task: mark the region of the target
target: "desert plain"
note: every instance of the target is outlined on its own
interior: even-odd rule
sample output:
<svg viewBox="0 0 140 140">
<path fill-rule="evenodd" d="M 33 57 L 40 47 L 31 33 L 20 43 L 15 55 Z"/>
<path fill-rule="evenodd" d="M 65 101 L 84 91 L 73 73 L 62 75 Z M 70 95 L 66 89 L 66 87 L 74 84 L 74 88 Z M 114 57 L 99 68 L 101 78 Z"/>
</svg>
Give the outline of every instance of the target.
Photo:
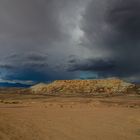
<svg viewBox="0 0 140 140">
<path fill-rule="evenodd" d="M 140 94 L 129 94 L 113 96 L 79 96 L 81 95 L 73 96 L 67 96 L 34 94 L 30 94 L 25 89 L 23 93 L 18 92 L 21 90 L 23 91 L 23 89 L 9 89 L 1 89 L 0 96 L 0 140 L 140 140 Z"/>
</svg>

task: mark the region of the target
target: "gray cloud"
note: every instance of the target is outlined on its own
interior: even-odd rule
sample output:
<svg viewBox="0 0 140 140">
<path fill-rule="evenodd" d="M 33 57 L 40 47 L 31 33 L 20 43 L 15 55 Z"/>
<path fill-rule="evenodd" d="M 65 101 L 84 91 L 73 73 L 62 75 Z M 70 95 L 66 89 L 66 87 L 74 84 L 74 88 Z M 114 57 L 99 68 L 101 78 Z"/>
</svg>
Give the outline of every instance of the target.
<svg viewBox="0 0 140 140">
<path fill-rule="evenodd" d="M 76 29 L 77 23 L 77 18 L 79 14 L 81 7 L 81 1 L 83 0 L 76 0 L 78 1 L 72 0 L 71 1 L 65 0 L 59 0 L 61 1 L 53 0 L 1 0 L 0 3 L 0 23 L 1 21 L 0 30 L 0 49 L 1 47 L 0 55 L 3 56 L 3 54 L 10 53 L 10 54 L 15 52 L 20 53 L 33 52 L 31 51 L 42 52 L 49 52 L 49 54 L 54 55 L 56 56 L 54 57 L 58 57 L 61 55 L 57 55 L 55 51 L 57 51 L 57 53 L 61 53 L 68 50 L 69 48 L 69 51 L 73 52 L 73 48 L 70 46 L 75 45 L 73 38 L 72 40 L 72 31 Z"/>
<path fill-rule="evenodd" d="M 34 0 L 5 0 L 1 0 L 0 3 L 1 14 L 0 12 L 1 20 L 1 28 L 0 26 L 1 33 L 7 37 L 8 35 L 10 38 L 11 39 L 25 39 L 29 40 L 29 39 L 33 40 L 36 39 L 42 41 L 45 39 L 49 40 L 50 39 L 59 39 L 62 35 L 62 31 L 61 33 L 60 26 L 61 26 L 59 20 L 59 12 L 56 12 L 59 10 L 59 6 L 55 5 L 58 4 L 53 1 L 55 0 L 49 1 L 51 0 L 40 0 L 42 1 Z"/>
<path fill-rule="evenodd" d="M 92 0 L 89 4 L 83 16 L 82 24 L 81 29 L 83 30 L 84 34 L 83 38 L 82 39 L 82 45 L 89 49 L 93 54 L 93 59 L 95 59 L 95 63 L 93 60 L 92 66 L 87 69 L 89 72 L 89 70 L 94 71 L 94 69 L 95 68 L 91 67 L 96 65 L 96 59 L 101 59 L 105 60 L 104 63 L 107 60 L 112 60 L 116 63 L 113 63 L 114 67 L 117 69 L 115 73 L 113 73 L 115 76 L 122 77 L 127 77 L 138 76 L 140 73 L 140 64 L 138 60 L 140 59 L 140 54 L 139 56 L 140 48 L 140 40 L 139 42 L 140 36 L 140 4 L 139 0 L 116 0 L 103 0 L 105 1 Z M 90 60 L 85 64 L 84 59 L 83 61 L 81 69 L 82 70 L 86 70 L 82 67 L 88 67 L 87 63 L 88 64 L 91 64 L 91 60 Z M 109 68 L 108 72 L 103 73 L 103 74 L 108 75 L 113 75 Z M 102 75 L 102 72 L 98 74 Z M 80 64 L 79 63 L 78 68 Z"/>
<path fill-rule="evenodd" d="M 40 79 L 46 80 L 57 79 L 69 79 L 78 78 L 78 71 L 86 72 L 87 71 L 96 72 L 99 77 L 116 76 L 131 79 L 136 79 L 137 76 L 140 77 L 140 65 L 139 61 L 140 57 L 139 53 L 140 51 L 140 4 L 139 0 L 72 0 L 1 0 L 0 4 L 0 72 L 1 76 L 16 78 L 29 80 L 27 78 L 35 80 Z"/>
<path fill-rule="evenodd" d="M 5 63 L 7 64 L 4 63 L 1 63 L 0 65 L 0 69 L 10 69 L 11 70 L 15 68 L 13 65 L 9 64 Z"/>
<path fill-rule="evenodd" d="M 3 61 L 5 62 L 0 64 L 0 69 L 4 69 L 9 70 L 11 69 L 11 71 L 14 70 L 29 69 L 36 70 L 34 69 L 38 70 L 42 71 L 42 70 L 47 68 L 48 66 L 48 55 L 43 53 L 31 52 L 32 53 L 21 54 L 17 54 L 15 53 L 8 56 L 5 56 L 4 60 Z"/>
<path fill-rule="evenodd" d="M 47 59 L 47 54 L 40 53 L 42 54 L 36 53 L 31 53 L 27 55 L 27 58 L 25 55 L 25 58 L 33 61 L 46 61 Z"/>
<path fill-rule="evenodd" d="M 117 69 L 116 68 L 115 62 L 114 62 L 110 60 L 105 60 L 99 59 L 101 60 L 97 59 L 98 60 L 94 59 L 86 59 L 82 61 L 72 60 L 69 61 L 70 64 L 68 70 L 71 71 L 88 71 L 103 72 L 101 71 L 106 72 L 104 71 L 114 72 L 112 71 Z"/>
<path fill-rule="evenodd" d="M 59 64 L 61 68 L 57 71 L 57 75 L 66 70 L 61 69 L 66 65 L 66 60 L 68 55 L 73 53 L 78 54 L 80 49 L 77 49 L 78 45 L 78 40 L 80 32 L 79 26 L 79 22 L 81 11 L 86 3 L 82 0 L 59 0 L 61 1 L 55 0 L 1 0 L 0 3 L 0 58 L 1 68 L 10 69 L 11 66 L 18 70 L 25 69 L 32 69 L 32 71 L 44 70 L 47 74 L 48 71 L 54 71 L 53 67 L 54 68 Z M 45 54 L 49 54 L 49 57 L 45 56 Z M 13 75 L 15 72 L 13 70 Z"/>
<path fill-rule="evenodd" d="M 131 38 L 129 39 L 138 41 L 140 36 L 140 5 L 140 1 L 136 0 L 127 0 L 126 2 L 122 1 L 118 2 L 119 3 L 114 3 L 114 4 L 112 8 L 113 9 L 109 9 L 108 14 L 108 15 L 107 19 L 110 24 L 114 30 L 118 31 L 118 33 L 121 33 L 121 36 L 124 35 L 126 39 L 127 38 Z"/>
</svg>

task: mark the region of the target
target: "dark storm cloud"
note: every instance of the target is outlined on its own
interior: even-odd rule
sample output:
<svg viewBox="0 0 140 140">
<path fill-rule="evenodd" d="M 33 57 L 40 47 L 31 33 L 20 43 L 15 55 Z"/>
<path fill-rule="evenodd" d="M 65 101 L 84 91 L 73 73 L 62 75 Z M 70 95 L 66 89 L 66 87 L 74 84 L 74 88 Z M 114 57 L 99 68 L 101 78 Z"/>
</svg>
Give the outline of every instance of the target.
<svg viewBox="0 0 140 140">
<path fill-rule="evenodd" d="M 1 77 L 6 78 L 24 79 L 43 80 L 57 79 L 66 78 L 70 79 L 71 78 L 64 69 L 66 57 L 71 53 L 76 52 L 74 46 L 77 46 L 79 32 L 78 28 L 80 12 L 84 5 L 83 0 L 58 0 L 0 0 L 0 67 Z M 59 68 L 56 72 L 56 64 Z M 74 30 L 77 34 L 75 35 Z"/>
<path fill-rule="evenodd" d="M 36 53 L 30 53 L 26 58 L 33 61 L 46 61 L 47 59 L 47 55 L 40 53 L 42 54 Z"/>
<path fill-rule="evenodd" d="M 69 61 L 70 65 L 68 70 L 71 71 L 92 71 L 99 72 L 104 71 L 102 72 L 107 71 L 113 72 L 111 71 L 115 70 L 115 62 L 108 60 L 110 61 L 99 59 L 101 60 L 89 59 L 85 59 L 87 60 L 77 62 L 77 61 L 72 60 L 74 61 L 69 60 L 71 61 Z"/>
<path fill-rule="evenodd" d="M 140 0 L 64 0 L 0 0 L 0 69 L 1 76 L 18 79 L 35 80 L 44 81 L 54 79 L 68 79 L 77 78 L 77 71 L 89 72 L 89 71 L 98 73 L 99 77 L 115 76 L 122 77 L 127 77 L 132 79 L 136 79 L 135 76 L 140 77 L 140 62 L 138 61 L 140 58 L 139 52 L 140 52 Z"/>
<path fill-rule="evenodd" d="M 18 61 L 19 59 L 23 59 L 29 61 L 46 61 L 48 56 L 46 53 L 40 53 L 34 52 L 30 52 L 25 54 L 23 53 L 24 54 L 17 53 L 13 53 L 9 55 L 4 57 L 4 59 L 9 61 L 14 60 Z"/>
<path fill-rule="evenodd" d="M 65 79 L 67 76 L 67 79 L 69 79 L 73 78 L 74 75 L 74 73 L 72 77 L 70 74 L 69 76 L 67 72 L 59 73 L 58 70 L 63 66 L 59 65 L 57 66 L 59 67 L 54 66 L 56 67 L 51 68 L 48 63 L 48 55 L 45 53 L 37 53 L 31 52 L 33 53 L 21 54 L 17 54 L 15 53 L 8 56 L 5 56 L 5 63 L 0 63 L 0 70 L 5 70 L 1 72 L 1 77 L 3 78 L 0 82 L 5 81 L 5 79 L 11 81 L 13 79 L 17 81 L 20 80 L 24 83 L 24 79 L 27 84 L 29 80 L 30 80 L 35 83 L 42 82 L 51 81 L 57 79 Z M 6 75 L 5 73 L 6 71 Z"/>
<path fill-rule="evenodd" d="M 111 9 L 109 11 L 107 19 L 111 26 L 123 35 L 127 37 L 125 38 L 130 38 L 132 40 L 139 40 L 140 34 L 140 1 L 138 0 L 128 0 L 126 1 L 121 1 L 117 3 L 115 3 Z"/>
<path fill-rule="evenodd" d="M 11 70 L 15 68 L 13 65 L 9 64 L 5 63 L 7 64 L 2 63 L 4 64 L 0 64 L 0 69 L 2 69 Z"/>
<path fill-rule="evenodd" d="M 99 54 L 97 57 L 102 59 L 106 61 L 107 60 L 113 60 L 117 63 L 113 64 L 118 70 L 114 74 L 114 76 L 125 77 L 132 77 L 140 74 L 140 61 L 139 63 L 140 57 L 139 53 L 140 51 L 140 1 L 138 0 L 103 0 L 105 1 L 92 0 L 83 15 L 82 25 L 81 28 L 84 32 L 84 36 L 82 39 L 82 45 L 88 48 L 89 48 L 89 50 L 93 52 L 93 58 L 97 59 L 96 58 L 96 55 Z M 112 74 L 109 69 L 108 73 L 103 73 L 107 75 L 112 75 Z M 89 72 L 89 70 L 94 71 L 93 67 L 90 68 L 92 69 L 87 69 Z M 96 60 L 94 63 L 93 61 L 93 66 L 96 65 Z M 85 68 L 86 66 L 88 67 L 89 66 L 85 64 Z M 82 71 L 83 69 L 84 65 L 81 69 Z"/>
<path fill-rule="evenodd" d="M 41 53 L 37 53 L 31 52 L 32 53 L 22 54 L 17 54 L 15 53 L 5 57 L 5 59 L 4 57 L 5 61 L 4 65 L 3 63 L 0 64 L 0 68 L 15 70 L 18 69 L 16 70 L 21 69 L 19 70 L 24 69 L 32 69 L 34 72 L 34 68 L 35 69 L 42 71 L 40 70 L 44 69 L 48 67 L 48 55 L 46 54 Z"/>
<path fill-rule="evenodd" d="M 64 37 L 66 36 L 61 29 L 61 25 L 59 19 L 59 10 L 60 6 L 57 6 L 57 3 L 53 0 L 0 0 L 0 69 L 2 69 L 2 73 L 6 73 L 8 75 L 11 74 L 16 75 L 17 72 L 21 71 L 19 77 L 19 79 L 21 75 L 27 77 L 26 73 L 24 72 L 29 70 L 36 74 L 37 75 L 34 76 L 38 78 L 37 73 L 36 71 L 42 71 L 44 68 L 44 72 L 48 67 L 48 60 L 46 54 L 46 48 L 52 47 L 51 43 L 59 40 L 59 41 Z M 29 78 L 30 80 L 30 76 L 28 74 Z M 8 74 L 7 73 L 6 71 L 8 71 Z M 5 77 L 7 77 L 6 74 Z"/>
</svg>

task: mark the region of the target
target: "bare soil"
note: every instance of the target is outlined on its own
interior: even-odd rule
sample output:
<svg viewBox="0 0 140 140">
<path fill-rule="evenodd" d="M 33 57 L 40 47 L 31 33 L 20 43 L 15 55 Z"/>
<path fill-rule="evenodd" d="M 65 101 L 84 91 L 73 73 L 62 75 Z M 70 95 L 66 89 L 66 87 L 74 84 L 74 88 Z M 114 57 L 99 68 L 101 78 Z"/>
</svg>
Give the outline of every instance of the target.
<svg viewBox="0 0 140 140">
<path fill-rule="evenodd" d="M 55 97 L 38 95 L 18 94 L 5 94 L 0 94 L 0 140 L 140 140 L 140 97 L 135 95 L 136 96 L 129 96 L 107 97 L 98 98 L 96 97 Z"/>
</svg>

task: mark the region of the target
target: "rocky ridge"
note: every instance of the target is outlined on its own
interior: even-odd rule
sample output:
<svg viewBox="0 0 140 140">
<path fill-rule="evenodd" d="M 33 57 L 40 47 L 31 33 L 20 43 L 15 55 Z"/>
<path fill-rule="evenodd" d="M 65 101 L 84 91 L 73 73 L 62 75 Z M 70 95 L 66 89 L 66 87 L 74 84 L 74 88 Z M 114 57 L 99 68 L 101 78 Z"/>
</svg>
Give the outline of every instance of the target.
<svg viewBox="0 0 140 140">
<path fill-rule="evenodd" d="M 49 84 L 47 84 L 41 83 L 31 87 L 30 89 L 33 94 L 48 94 L 52 95 L 57 94 L 63 95 L 63 94 L 67 95 L 71 94 L 73 95 L 77 94 L 88 95 L 93 95 L 110 94 L 108 95 L 116 94 L 125 93 L 130 89 L 136 86 L 130 83 L 125 82 L 119 79 L 113 78 L 114 79 L 109 79 L 91 80 L 57 80 Z"/>
</svg>

